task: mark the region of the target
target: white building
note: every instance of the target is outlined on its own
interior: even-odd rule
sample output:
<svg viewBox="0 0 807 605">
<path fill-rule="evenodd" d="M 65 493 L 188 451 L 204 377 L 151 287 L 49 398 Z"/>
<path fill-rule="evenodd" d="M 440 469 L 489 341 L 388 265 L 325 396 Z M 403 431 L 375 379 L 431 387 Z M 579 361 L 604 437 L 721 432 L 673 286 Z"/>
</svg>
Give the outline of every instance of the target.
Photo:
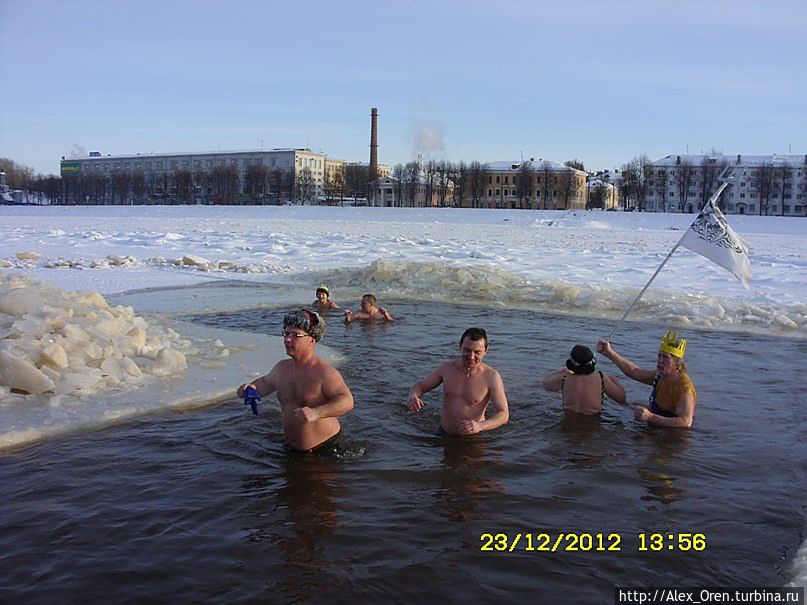
<svg viewBox="0 0 807 605">
<path fill-rule="evenodd" d="M 733 179 L 732 185 L 723 192 L 719 201 L 720 206 L 726 213 L 786 216 L 807 216 L 807 156 L 793 155 L 744 156 L 739 155 L 669 155 L 651 163 L 647 171 L 647 193 L 645 197 L 645 211 L 698 212 L 721 184 L 720 175 L 727 169 L 727 176 Z"/>
<path fill-rule="evenodd" d="M 302 202 L 317 199 L 324 191 L 325 155 L 308 149 L 275 149 L 268 150 L 119 155 L 104 155 L 92 151 L 88 157 L 62 157 L 61 173 L 66 182 L 66 201 L 114 202 L 143 196 L 132 191 L 121 191 L 121 184 L 141 182 L 144 197 L 174 200 L 179 196 L 212 201 L 238 202 L 255 198 L 258 190 L 262 198 L 280 202 L 292 200 Z M 180 185 L 183 173 L 191 177 L 190 187 Z M 225 188 L 221 185 L 222 176 L 232 175 Z"/>
</svg>

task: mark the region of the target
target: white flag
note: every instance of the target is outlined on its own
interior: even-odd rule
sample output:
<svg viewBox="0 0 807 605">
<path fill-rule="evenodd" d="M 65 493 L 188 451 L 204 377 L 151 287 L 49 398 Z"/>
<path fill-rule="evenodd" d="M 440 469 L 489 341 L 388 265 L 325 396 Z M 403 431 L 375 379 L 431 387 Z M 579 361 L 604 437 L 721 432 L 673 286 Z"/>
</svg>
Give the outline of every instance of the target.
<svg viewBox="0 0 807 605">
<path fill-rule="evenodd" d="M 680 244 L 692 251 L 704 256 L 732 273 L 748 288 L 751 275 L 751 270 L 748 255 L 748 246 L 733 230 L 728 224 L 724 215 L 714 203 L 714 195 L 704 207 L 683 237 Z"/>
</svg>

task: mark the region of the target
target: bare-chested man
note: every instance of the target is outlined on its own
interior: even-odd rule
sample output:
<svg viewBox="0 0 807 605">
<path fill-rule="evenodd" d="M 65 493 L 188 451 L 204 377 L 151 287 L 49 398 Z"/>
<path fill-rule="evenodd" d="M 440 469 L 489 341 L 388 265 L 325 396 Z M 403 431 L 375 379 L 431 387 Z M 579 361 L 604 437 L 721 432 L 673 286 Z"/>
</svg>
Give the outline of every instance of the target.
<svg viewBox="0 0 807 605">
<path fill-rule="evenodd" d="M 459 346 L 461 357 L 442 364 L 423 380 L 415 384 L 410 391 L 407 405 L 411 414 L 420 411 L 424 406 L 422 399 L 423 394 L 443 384 L 444 394 L 440 425 L 438 435 L 470 435 L 497 428 L 509 421 L 508 403 L 500 373 L 482 362 L 488 351 L 488 340 L 485 331 L 480 328 L 469 328 L 462 335 Z M 493 406 L 493 413 L 485 419 L 485 413 L 489 403 Z"/>
<path fill-rule="evenodd" d="M 297 309 L 288 313 L 283 320 L 283 342 L 289 359 L 278 362 L 269 373 L 250 384 L 242 384 L 237 392 L 240 398 L 248 386 L 253 386 L 263 397 L 275 392 L 281 405 L 281 418 L 286 444 L 294 450 L 311 452 L 338 453 L 341 449 L 341 427 L 337 418 L 353 409 L 354 405 L 353 397 L 339 372 L 315 354 L 315 343 L 322 339 L 325 329 L 324 320 L 315 312 L 304 309 Z"/>
<path fill-rule="evenodd" d="M 393 321 L 393 318 L 384 307 L 378 307 L 376 297 L 372 294 L 364 294 L 361 299 L 361 309 L 356 311 L 344 310 L 345 321 L 348 322 L 359 320 L 378 320 Z"/>
</svg>

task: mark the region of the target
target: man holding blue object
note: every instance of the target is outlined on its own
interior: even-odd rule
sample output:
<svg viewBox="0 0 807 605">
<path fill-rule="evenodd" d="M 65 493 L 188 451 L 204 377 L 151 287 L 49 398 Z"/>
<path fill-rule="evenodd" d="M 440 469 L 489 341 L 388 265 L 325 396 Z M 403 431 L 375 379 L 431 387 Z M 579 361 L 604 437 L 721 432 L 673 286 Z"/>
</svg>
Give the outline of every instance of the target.
<svg viewBox="0 0 807 605">
<path fill-rule="evenodd" d="M 242 398 L 249 387 L 254 388 L 262 398 L 276 392 L 281 406 L 281 418 L 286 444 L 293 450 L 305 452 L 339 453 L 341 449 L 341 427 L 337 418 L 353 409 L 354 405 L 353 397 L 342 376 L 334 367 L 316 355 L 315 344 L 321 340 L 325 331 L 325 322 L 318 313 L 304 309 L 296 309 L 286 314 L 283 321 L 283 342 L 289 359 L 278 362 L 268 374 L 251 383 L 241 385 L 238 389 L 238 396 Z"/>
</svg>

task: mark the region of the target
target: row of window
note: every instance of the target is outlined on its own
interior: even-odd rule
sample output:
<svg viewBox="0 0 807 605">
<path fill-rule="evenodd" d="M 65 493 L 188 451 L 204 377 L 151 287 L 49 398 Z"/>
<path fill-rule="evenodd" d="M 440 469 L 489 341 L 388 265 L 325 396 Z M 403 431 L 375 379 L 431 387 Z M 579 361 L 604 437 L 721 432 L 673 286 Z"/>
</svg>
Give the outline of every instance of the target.
<svg viewBox="0 0 807 605">
<path fill-rule="evenodd" d="M 516 189 L 503 189 L 503 197 L 515 197 L 518 195 Z M 537 199 L 541 199 L 541 192 L 542 191 L 538 190 L 534 192 L 528 192 L 525 198 L 529 198 L 534 197 Z M 487 197 L 493 197 L 493 189 L 489 188 L 487 191 Z M 552 197 L 557 199 L 558 195 L 558 190 L 552 190 Z M 501 193 L 501 189 L 495 189 L 495 196 L 499 197 Z"/>
<path fill-rule="evenodd" d="M 493 184 L 495 179 L 495 183 L 498 184 L 500 183 L 500 175 L 489 175 L 488 180 L 489 184 Z M 557 184 L 558 180 L 558 176 L 552 176 L 552 183 Z M 503 182 L 505 184 L 509 184 L 510 177 L 506 175 Z M 541 176 L 539 174 L 536 178 L 538 184 L 542 183 L 541 182 Z M 513 184 L 517 184 L 517 176 L 513 176 Z"/>
</svg>

